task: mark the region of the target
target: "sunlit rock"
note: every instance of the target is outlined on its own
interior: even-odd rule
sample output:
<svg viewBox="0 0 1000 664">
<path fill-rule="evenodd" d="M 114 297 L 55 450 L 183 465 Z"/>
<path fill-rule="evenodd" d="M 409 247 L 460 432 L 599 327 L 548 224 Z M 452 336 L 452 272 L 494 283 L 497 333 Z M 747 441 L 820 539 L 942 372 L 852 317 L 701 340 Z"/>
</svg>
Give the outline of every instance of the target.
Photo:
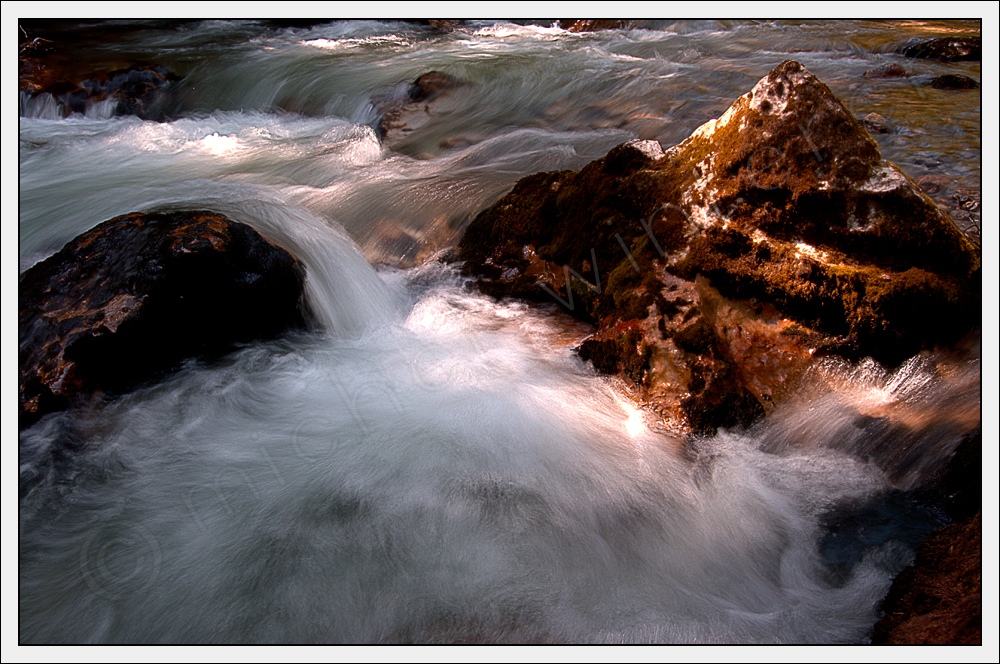
<svg viewBox="0 0 1000 664">
<path fill-rule="evenodd" d="M 750 423 L 770 408 L 814 356 L 832 353 L 855 359 L 868 356 L 893 366 L 923 348 L 953 342 L 980 322 L 980 264 L 975 248 L 953 222 L 895 165 L 883 160 L 876 142 L 828 88 L 797 62 L 786 60 L 719 117 L 700 126 L 686 141 L 665 151 L 647 141 L 630 141 L 578 171 L 543 172 L 520 180 L 511 192 L 471 222 L 460 245 L 461 256 L 485 293 L 561 303 L 572 315 L 597 324 L 597 333 L 579 350 L 602 371 L 622 374 L 637 385 L 650 406 L 697 432 Z"/>
<path fill-rule="evenodd" d="M 122 393 L 158 377 L 187 359 L 215 357 L 232 349 L 235 344 L 270 338 L 305 324 L 303 304 L 304 268 L 297 259 L 246 225 L 211 212 L 134 213 L 109 220 L 72 240 L 59 252 L 22 273 L 19 283 L 19 421 L 25 427 L 48 413 L 61 410 L 94 395 Z"/>
</svg>

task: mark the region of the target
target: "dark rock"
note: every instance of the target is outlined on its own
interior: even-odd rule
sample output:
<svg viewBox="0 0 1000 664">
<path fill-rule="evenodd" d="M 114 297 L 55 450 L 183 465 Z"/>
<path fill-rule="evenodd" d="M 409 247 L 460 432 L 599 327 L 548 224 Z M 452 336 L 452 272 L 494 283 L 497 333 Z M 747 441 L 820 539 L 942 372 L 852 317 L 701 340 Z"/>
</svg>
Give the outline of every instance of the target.
<svg viewBox="0 0 1000 664">
<path fill-rule="evenodd" d="M 890 134 L 892 130 L 888 120 L 882 115 L 872 112 L 860 119 L 862 125 L 869 133 L 876 134 Z"/>
<path fill-rule="evenodd" d="M 927 39 L 923 38 L 915 38 L 898 47 L 895 52 L 907 57 L 934 60 L 946 62 L 963 61 L 979 61 L 981 57 L 981 39 L 977 37 L 940 37 Z"/>
<path fill-rule="evenodd" d="M 865 78 L 872 79 L 901 78 L 909 76 L 906 70 L 901 66 L 897 64 L 891 63 L 865 71 L 863 75 Z"/>
<path fill-rule="evenodd" d="M 976 81 L 968 76 L 953 74 L 948 74 L 935 77 L 925 84 L 929 86 L 938 89 L 954 90 L 975 89 L 980 89 L 980 84 Z"/>
<path fill-rule="evenodd" d="M 855 358 L 866 355 L 893 366 L 925 347 L 953 341 L 979 323 L 980 269 L 977 252 L 953 222 L 896 166 L 882 160 L 877 145 L 856 118 L 802 65 L 789 61 L 778 66 L 718 119 L 706 123 L 684 142 L 663 153 L 655 142 L 633 140 L 577 171 L 544 172 L 522 179 L 508 195 L 473 219 L 460 244 L 460 254 L 485 294 L 562 303 L 574 316 L 598 324 L 593 344 L 580 349 L 601 370 L 621 373 L 638 384 L 642 397 L 699 432 L 734 421 L 720 416 L 736 411 L 739 422 L 748 422 L 777 403 L 815 356 L 829 351 Z M 649 350 L 643 370 L 625 369 L 620 350 L 634 346 Z M 641 332 L 642 343 L 632 344 L 634 330 Z"/>
<path fill-rule="evenodd" d="M 304 325 L 303 293 L 304 269 L 298 260 L 248 226 L 212 212 L 131 213 L 105 222 L 74 239 L 56 254 L 23 272 L 19 281 L 19 423 L 24 428 L 46 414 L 63 409 L 101 393 L 120 394 L 162 376 L 189 358 L 213 358 L 232 350 L 235 344 L 271 338 Z"/>
<path fill-rule="evenodd" d="M 69 80 L 52 80 L 53 72 L 49 71 L 43 76 L 26 75 L 22 67 L 21 89 L 31 91 L 33 97 L 50 94 L 62 109 L 64 115 L 75 113 L 84 113 L 96 103 L 109 99 L 117 102 L 114 111 L 114 115 L 134 115 L 143 119 L 164 120 L 162 110 L 167 102 L 171 85 L 180 78 L 175 73 L 163 66 L 146 64 L 94 74 L 76 82 Z"/>
<path fill-rule="evenodd" d="M 884 616 L 874 627 L 872 644 L 930 644 L 975 645 L 982 643 L 982 537 L 981 513 L 968 519 L 938 530 L 919 547 L 915 563 L 897 576 L 881 606 Z"/>
<path fill-rule="evenodd" d="M 633 25 L 635 21 L 608 19 L 559 19 L 559 26 L 567 31 L 576 33 L 618 29 L 627 29 Z"/>
</svg>

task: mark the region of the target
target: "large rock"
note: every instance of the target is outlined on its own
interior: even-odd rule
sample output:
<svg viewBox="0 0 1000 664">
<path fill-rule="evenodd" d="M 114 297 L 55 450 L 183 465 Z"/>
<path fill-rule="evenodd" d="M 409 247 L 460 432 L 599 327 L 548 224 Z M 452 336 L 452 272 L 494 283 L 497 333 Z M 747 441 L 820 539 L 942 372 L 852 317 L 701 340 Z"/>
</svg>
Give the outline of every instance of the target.
<svg viewBox="0 0 1000 664">
<path fill-rule="evenodd" d="M 980 263 L 974 247 L 957 227 L 899 168 L 881 158 L 877 144 L 830 90 L 798 63 L 787 60 L 772 71 L 718 119 L 707 122 L 679 145 L 664 152 L 656 141 L 630 141 L 580 170 L 540 173 L 520 180 L 511 192 L 472 221 L 459 246 L 461 257 L 486 294 L 561 302 L 572 314 L 597 324 L 596 335 L 579 349 L 599 370 L 621 374 L 636 383 L 645 401 L 669 419 L 697 431 L 750 423 L 782 399 L 815 356 L 830 352 L 856 359 L 866 355 L 893 366 L 925 347 L 951 343 L 980 322 Z"/>
<path fill-rule="evenodd" d="M 303 292 L 305 270 L 297 259 L 246 225 L 209 211 L 128 214 L 105 222 L 72 240 L 59 252 L 21 274 L 19 285 L 19 420 L 22 428 L 50 412 L 60 410 L 101 393 L 120 394 L 164 374 L 188 358 L 210 358 L 231 350 L 235 344 L 270 338 L 304 325 Z"/>
</svg>

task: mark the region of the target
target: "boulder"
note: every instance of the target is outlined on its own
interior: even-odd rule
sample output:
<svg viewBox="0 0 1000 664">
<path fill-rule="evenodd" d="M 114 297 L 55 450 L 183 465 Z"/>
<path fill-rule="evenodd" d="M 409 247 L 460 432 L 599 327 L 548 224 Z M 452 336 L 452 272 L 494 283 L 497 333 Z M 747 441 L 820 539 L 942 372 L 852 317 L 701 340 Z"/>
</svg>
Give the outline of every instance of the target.
<svg viewBox="0 0 1000 664">
<path fill-rule="evenodd" d="M 966 61 L 979 61 L 981 57 L 981 37 L 938 37 L 936 38 L 914 38 L 896 48 L 895 52 L 906 57 L 941 61 L 945 62 Z"/>
<path fill-rule="evenodd" d="M 952 342 L 980 323 L 980 262 L 973 244 L 897 166 L 883 160 L 875 141 L 829 89 L 797 62 L 786 60 L 718 118 L 700 126 L 686 141 L 664 152 L 656 141 L 629 141 L 578 171 L 540 173 L 520 180 L 511 192 L 472 220 L 458 248 L 467 270 L 486 294 L 561 303 L 570 314 L 596 324 L 596 333 L 579 350 L 602 371 L 619 374 L 635 383 L 649 407 L 696 433 L 753 422 L 790 391 L 801 372 L 820 354 L 835 353 L 855 360 L 868 355 L 887 365 L 896 365 L 923 348 Z"/>
<path fill-rule="evenodd" d="M 120 394 L 158 378 L 190 358 L 213 358 L 232 350 L 236 344 L 274 337 L 305 324 L 303 302 L 304 268 L 297 259 L 246 225 L 207 210 L 128 214 L 102 223 L 71 241 L 59 252 L 25 271 L 19 278 L 19 422 L 23 428 L 48 413 L 61 410 L 101 394 Z"/>
</svg>

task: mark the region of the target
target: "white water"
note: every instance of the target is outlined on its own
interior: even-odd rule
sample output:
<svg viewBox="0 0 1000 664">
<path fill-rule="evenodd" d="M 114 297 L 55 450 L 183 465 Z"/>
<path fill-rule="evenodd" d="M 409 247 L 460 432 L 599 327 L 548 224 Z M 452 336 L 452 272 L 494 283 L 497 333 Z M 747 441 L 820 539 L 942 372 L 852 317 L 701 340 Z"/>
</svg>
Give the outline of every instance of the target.
<svg viewBox="0 0 1000 664">
<path fill-rule="evenodd" d="M 22 634 L 27 641 L 346 642 L 464 640 L 739 642 L 856 642 L 864 640 L 891 575 L 908 558 L 907 548 L 890 542 L 869 551 L 844 584 L 834 584 L 818 550 L 820 516 L 840 502 L 861 501 L 889 488 L 879 468 L 832 449 L 842 428 L 822 424 L 854 412 L 846 405 L 824 408 L 803 446 L 777 455 L 760 450 L 785 434 L 781 427 L 765 427 L 754 435 L 723 434 L 694 446 L 694 461 L 679 453 L 681 441 L 648 429 L 641 414 L 569 352 L 536 340 L 554 332 L 544 318 L 520 305 L 499 305 L 461 290 L 455 280 L 432 266 L 416 273 L 387 275 L 389 288 L 411 291 L 406 317 L 357 338 L 310 336 L 248 349 L 221 367 L 192 368 L 162 386 L 134 395 L 96 416 L 83 415 L 71 424 L 54 419 L 22 436 L 26 466 L 67 435 L 86 442 L 52 477 L 73 476 L 73 485 L 43 485 L 22 504 Z"/>
<path fill-rule="evenodd" d="M 625 50 L 655 68 L 682 69 L 683 61 L 655 61 L 656 33 L 642 30 L 623 43 L 507 24 L 436 37 L 385 24 L 345 23 L 260 37 L 250 28 L 212 23 L 161 38 L 183 50 L 221 43 L 191 75 L 214 90 L 185 103 L 211 110 L 160 124 L 128 118 L 21 118 L 21 242 L 22 270 L 92 225 L 118 214 L 171 207 L 213 209 L 252 225 L 301 256 L 308 269 L 308 298 L 321 331 L 248 347 L 209 367 L 193 363 L 168 381 L 124 398 L 102 410 L 47 417 L 20 437 L 20 637 L 23 642 L 452 642 L 457 641 L 858 643 L 866 640 L 889 581 L 913 555 L 902 534 L 871 543 L 851 532 L 837 533 L 860 549 L 847 572 L 831 568 L 824 515 L 877 502 L 891 490 L 915 487 L 979 420 L 979 348 L 922 354 L 896 371 L 831 362 L 818 369 L 799 395 L 750 432 L 723 432 L 712 439 L 681 441 L 663 432 L 571 352 L 575 328 L 557 316 L 470 293 L 450 267 L 423 259 L 454 242 L 465 220 L 531 171 L 579 167 L 635 133 L 627 129 L 587 125 L 568 128 L 563 115 L 529 121 L 532 110 L 477 111 L 469 124 L 433 129 L 441 135 L 478 127 L 488 135 L 428 155 L 387 150 L 365 123 L 366 101 L 381 87 L 448 64 L 473 79 L 478 61 L 451 52 L 482 53 L 525 68 L 495 94 L 543 106 L 558 80 L 582 100 L 603 85 L 623 91 Z M 321 77 L 295 79 L 298 68 L 322 66 L 335 55 L 343 93 L 311 114 L 284 113 L 255 98 L 298 80 L 297 95 L 323 97 Z M 586 87 L 571 86 L 582 57 L 596 63 Z M 712 44 L 725 55 L 740 42 L 728 33 Z M 938 517 L 907 506 L 930 529 Z M 370 261 L 419 266 L 406 269 L 372 268 Z M 399 255 L 401 232 L 417 242 Z M 247 72 L 219 66 L 220 62 L 246 62 Z"/>
</svg>

